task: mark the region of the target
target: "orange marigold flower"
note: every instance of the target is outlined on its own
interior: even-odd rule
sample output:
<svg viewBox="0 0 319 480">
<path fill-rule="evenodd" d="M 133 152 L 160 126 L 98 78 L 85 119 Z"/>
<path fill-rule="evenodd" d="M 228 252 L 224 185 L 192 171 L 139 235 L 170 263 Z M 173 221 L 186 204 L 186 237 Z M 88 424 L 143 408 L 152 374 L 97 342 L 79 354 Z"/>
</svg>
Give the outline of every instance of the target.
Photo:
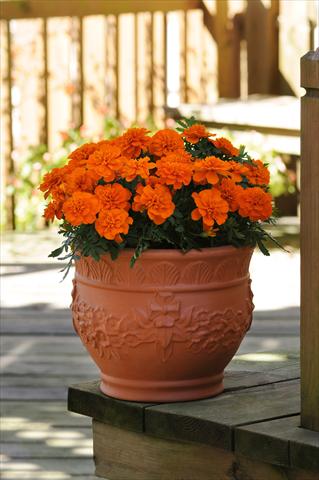
<svg viewBox="0 0 319 480">
<path fill-rule="evenodd" d="M 114 184 L 100 185 L 96 187 L 95 192 L 96 196 L 100 201 L 102 208 L 108 209 L 121 208 L 119 209 L 129 210 L 130 206 L 129 201 L 131 197 L 131 192 L 126 188 L 119 184 L 115 183 Z"/>
<path fill-rule="evenodd" d="M 239 214 L 244 217 L 248 217 L 251 221 L 266 220 L 271 216 L 272 212 L 272 196 L 259 187 L 254 187 L 250 188 L 244 189 L 243 190 L 238 197 L 239 207 Z"/>
<path fill-rule="evenodd" d="M 61 202 L 51 201 L 47 206 L 44 211 L 43 217 L 48 221 L 53 221 L 56 216 L 57 219 L 61 219 L 63 214 L 62 213 L 62 208 L 61 210 L 62 205 Z"/>
<path fill-rule="evenodd" d="M 100 236 L 104 237 L 109 240 L 114 240 L 118 243 L 122 243 L 122 238 L 120 234 L 127 234 L 129 230 L 129 225 L 133 224 L 133 219 L 131 218 L 126 210 L 119 208 L 107 209 L 109 208 L 105 208 L 100 211 L 98 218 L 95 223 L 95 227 Z"/>
<path fill-rule="evenodd" d="M 229 210 L 232 212 L 238 210 L 239 206 L 238 198 L 239 194 L 244 190 L 241 186 L 235 184 L 231 179 L 226 178 L 224 179 L 223 179 L 219 187 L 218 187 L 220 192 L 223 199 L 226 200 L 229 206 Z"/>
<path fill-rule="evenodd" d="M 220 137 L 216 139 L 211 139 L 210 141 L 216 148 L 220 150 L 224 153 L 228 155 L 234 156 L 238 156 L 239 150 L 233 146 L 233 144 L 227 139 L 223 137 Z"/>
<path fill-rule="evenodd" d="M 194 192 L 192 195 L 196 205 L 198 207 L 192 211 L 191 216 L 193 220 L 199 220 L 201 217 L 203 220 L 203 224 L 205 229 L 213 226 L 215 222 L 219 225 L 225 223 L 229 209 L 228 203 L 222 198 L 220 191 L 214 188 L 203 190 L 198 193 Z"/>
<path fill-rule="evenodd" d="M 188 142 L 193 144 L 197 144 L 202 138 L 206 138 L 212 135 L 206 130 L 206 129 L 204 125 L 199 124 L 195 124 L 185 129 L 182 135 L 186 140 Z"/>
<path fill-rule="evenodd" d="M 44 196 L 45 200 L 48 196 L 56 191 L 64 181 L 66 170 L 64 166 L 63 168 L 55 168 L 51 170 L 51 171 L 44 175 L 43 180 L 39 187 L 40 191 L 45 192 Z"/>
<path fill-rule="evenodd" d="M 193 178 L 195 182 L 202 183 L 208 182 L 212 185 L 218 183 L 219 179 L 219 175 L 223 176 L 227 176 L 229 171 L 229 162 L 226 162 L 216 157 L 212 156 L 204 159 L 195 161 L 194 166 L 194 173 Z"/>
<path fill-rule="evenodd" d="M 158 161 L 162 161 L 174 163 L 186 163 L 191 164 L 192 162 L 192 156 L 184 150 L 180 150 L 166 154 Z"/>
<path fill-rule="evenodd" d="M 245 165 L 232 160 L 228 162 L 229 170 L 229 177 L 236 183 L 238 183 L 242 181 L 244 176 L 247 174 L 248 170 L 247 166 L 245 166 Z"/>
<path fill-rule="evenodd" d="M 129 158 L 135 158 L 139 157 L 142 151 L 146 151 L 151 138 L 147 136 L 150 131 L 145 128 L 129 128 L 118 140 L 118 144 L 121 149 L 122 155 Z"/>
<path fill-rule="evenodd" d="M 97 148 L 97 144 L 93 143 L 88 143 L 79 147 L 71 153 L 70 153 L 68 158 L 71 159 L 68 165 L 72 167 L 78 167 L 85 166 L 88 159 L 90 155 L 92 155 Z"/>
<path fill-rule="evenodd" d="M 169 152 L 173 152 L 184 149 L 184 143 L 182 139 L 178 133 L 170 129 L 162 129 L 155 134 L 150 140 L 149 149 L 150 153 L 158 157 L 162 157 L 164 155 L 168 154 Z"/>
<path fill-rule="evenodd" d="M 70 174 L 66 176 L 65 181 L 64 189 L 67 194 L 71 194 L 76 191 L 80 191 L 92 193 L 99 179 L 99 175 L 93 170 L 88 170 L 83 167 L 76 167 Z"/>
<path fill-rule="evenodd" d="M 98 198 L 94 195 L 90 193 L 84 192 L 75 192 L 69 199 L 64 202 L 63 207 L 63 212 L 67 221 L 73 226 L 77 226 L 81 224 L 89 224 L 93 223 L 96 219 L 96 215 L 100 209 L 100 202 Z"/>
<path fill-rule="evenodd" d="M 147 184 L 146 186 L 140 185 L 136 188 L 137 193 L 134 199 L 134 202 L 132 207 L 134 211 L 144 211 L 146 208 L 149 218 L 157 225 L 164 223 L 166 219 L 172 215 L 175 209 L 175 205 L 172 200 L 172 196 L 168 188 L 163 185 L 157 184 L 153 187 Z"/>
<path fill-rule="evenodd" d="M 246 176 L 249 182 L 254 185 L 268 185 L 270 181 L 270 175 L 269 171 L 266 166 L 265 166 L 261 160 L 253 160 L 253 166 L 251 165 L 248 166 Z"/>
<path fill-rule="evenodd" d="M 126 160 L 123 166 L 120 171 L 121 176 L 129 182 L 133 180 L 138 176 L 144 179 L 148 178 L 150 173 L 148 172 L 156 166 L 155 162 L 150 162 L 150 157 L 145 157 L 138 160 L 130 159 Z"/>
<path fill-rule="evenodd" d="M 162 183 L 173 186 L 175 190 L 182 188 L 183 185 L 187 185 L 191 182 L 193 170 L 193 166 L 192 162 L 180 161 L 179 160 L 175 161 L 174 157 L 177 157 L 176 153 L 171 155 L 173 156 L 162 157 L 162 159 L 158 160 L 156 164 L 157 170 L 156 174 L 160 177 Z"/>
<path fill-rule="evenodd" d="M 87 162 L 88 168 L 94 170 L 101 178 L 102 176 L 107 183 L 114 180 L 124 161 L 127 161 L 121 156 L 121 152 L 119 148 L 113 145 L 107 144 L 103 145 L 90 156 Z"/>
</svg>

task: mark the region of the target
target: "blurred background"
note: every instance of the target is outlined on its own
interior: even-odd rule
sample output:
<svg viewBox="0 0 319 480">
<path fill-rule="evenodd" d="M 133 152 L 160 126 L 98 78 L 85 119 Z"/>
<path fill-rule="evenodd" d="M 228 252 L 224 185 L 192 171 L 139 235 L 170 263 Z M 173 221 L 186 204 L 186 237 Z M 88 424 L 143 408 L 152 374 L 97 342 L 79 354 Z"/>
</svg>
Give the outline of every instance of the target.
<svg viewBox="0 0 319 480">
<path fill-rule="evenodd" d="M 70 151 L 86 141 L 115 136 L 131 125 L 147 126 L 151 131 L 164 126 L 174 127 L 177 117 L 194 115 L 212 131 L 229 137 L 236 146 L 244 144 L 253 157 L 268 162 L 272 177 L 271 188 L 279 216 L 277 227 L 271 227 L 271 232 L 289 252 L 273 249 L 268 259 L 256 252 L 251 267 L 256 307 L 252 329 L 245 339 L 231 368 L 249 370 L 251 362 L 259 361 L 264 370 L 298 358 L 299 344 L 299 216 L 300 110 L 299 64 L 301 55 L 318 47 L 318 3 L 314 0 L 54 0 L 1 0 L 1 119 L 0 142 L 1 154 L 2 360 L 2 420 L 3 436 L 2 479 L 94 479 L 90 427 L 86 419 L 67 413 L 65 404 L 67 385 L 98 377 L 97 369 L 91 362 L 73 331 L 69 311 L 72 274 L 61 284 L 60 263 L 46 257 L 51 250 L 58 247 L 57 225 L 47 226 L 42 217 L 44 201 L 37 188 L 43 175 L 52 168 L 63 165 Z"/>
</svg>

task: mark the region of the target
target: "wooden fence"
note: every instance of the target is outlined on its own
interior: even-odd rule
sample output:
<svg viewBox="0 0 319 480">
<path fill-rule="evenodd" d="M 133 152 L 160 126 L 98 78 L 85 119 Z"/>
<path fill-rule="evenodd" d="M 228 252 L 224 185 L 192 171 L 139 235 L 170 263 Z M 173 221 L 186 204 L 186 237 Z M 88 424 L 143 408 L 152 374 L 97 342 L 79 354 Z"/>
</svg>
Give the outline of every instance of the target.
<svg viewBox="0 0 319 480">
<path fill-rule="evenodd" d="M 299 70 L 294 66 L 296 58 L 313 47 L 313 33 L 315 26 L 315 1 L 293 2 L 289 0 L 138 0 L 132 1 L 80 0 L 23 0 L 25 1 L 1 1 L 1 106 L 2 110 L 1 139 L 2 175 L 7 209 L 7 227 L 15 228 L 15 200 L 14 189 L 16 166 L 28 146 L 43 143 L 52 151 L 60 146 L 62 131 L 83 125 L 94 135 L 100 134 L 106 116 L 116 117 L 126 126 L 134 121 L 143 122 L 150 115 L 158 126 L 165 120 L 163 107 L 167 104 L 174 106 L 180 102 L 197 103 L 211 103 L 220 97 L 237 98 L 255 93 L 274 94 L 299 94 Z"/>
</svg>

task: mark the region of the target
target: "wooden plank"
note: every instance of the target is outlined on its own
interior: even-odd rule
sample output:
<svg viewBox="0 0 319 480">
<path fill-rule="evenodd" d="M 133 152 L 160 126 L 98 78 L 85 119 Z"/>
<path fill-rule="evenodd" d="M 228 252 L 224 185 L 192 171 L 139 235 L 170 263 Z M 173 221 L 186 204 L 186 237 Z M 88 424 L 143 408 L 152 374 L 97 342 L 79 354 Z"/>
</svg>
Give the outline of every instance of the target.
<svg viewBox="0 0 319 480">
<path fill-rule="evenodd" d="M 116 15 L 124 13 L 133 13 L 151 11 L 161 11 L 165 12 L 169 11 L 195 9 L 200 7 L 200 0 L 170 0 L 169 2 L 160 0 L 152 0 L 152 3 L 147 0 L 136 0 L 133 2 L 130 0 L 122 0 L 118 2 L 110 2 L 103 0 L 73 0 L 67 3 L 63 0 L 55 0 L 53 3 L 52 0 L 26 0 L 22 2 L 9 0 L 1 0 L 1 15 L 3 19 L 9 19 L 46 17 L 72 16 L 76 13 L 77 16 L 99 15 Z"/>
<path fill-rule="evenodd" d="M 30 355 L 22 355 L 19 362 L 17 355 L 5 355 L 6 364 L 2 361 L 1 369 L 4 375 L 65 375 L 69 376 L 74 375 L 75 379 L 78 376 L 86 376 L 87 378 L 99 376 L 97 368 L 93 363 L 89 355 L 83 356 L 68 356 L 66 352 L 63 356 L 54 356 L 38 355 L 34 356 Z"/>
<path fill-rule="evenodd" d="M 301 86 L 306 88 L 306 94 L 301 100 L 301 423 L 303 427 L 319 431 L 319 303 L 319 214 L 319 140 L 318 136 L 319 126 L 319 48 L 314 52 L 308 52 L 301 60 Z"/>
<path fill-rule="evenodd" d="M 245 21 L 245 31 L 247 42 L 248 68 L 248 94 L 262 93 L 264 94 L 275 93 L 279 93 L 278 88 L 279 83 L 278 80 L 279 75 L 278 68 L 278 26 L 277 24 L 279 12 L 279 0 L 272 0 L 266 3 L 259 1 L 247 2 L 247 7 Z"/>
<path fill-rule="evenodd" d="M 83 19 L 83 63 L 84 103 L 84 121 L 85 128 L 93 137 L 97 136 L 101 136 L 104 127 L 105 115 L 108 115 L 106 101 L 106 84 L 107 80 L 106 59 L 106 18 L 102 16 L 90 16 Z"/>
<path fill-rule="evenodd" d="M 269 421 L 237 428 L 235 430 L 235 450 L 240 453 L 255 459 L 265 461 L 274 464 L 316 471 L 319 473 L 319 434 L 306 429 L 300 428 L 300 416 L 296 416 Z"/>
<path fill-rule="evenodd" d="M 191 403 L 165 405 L 147 408 L 145 412 L 145 431 L 149 434 L 170 439 L 187 440 L 208 444 L 228 450 L 232 449 L 232 437 L 234 427 L 264 420 L 292 415 L 299 413 L 299 382 L 294 380 L 281 383 L 268 385 L 264 387 L 251 388 L 238 392 L 226 393 L 214 398 Z"/>
<path fill-rule="evenodd" d="M 1 429 L 23 428 L 27 425 L 35 424 L 34 427 L 40 423 L 48 426 L 65 427 L 82 427 L 90 425 L 92 420 L 72 412 L 67 412 L 65 401 L 45 402 L 39 401 L 27 402 L 11 401 L 7 402 L 3 401 L 1 404 L 1 413 L 2 417 L 1 424 Z"/>
<path fill-rule="evenodd" d="M 88 355 L 83 345 L 77 336 L 58 336 L 56 337 L 48 336 L 16 335 L 1 335 L 0 342 L 0 350 L 2 355 L 10 354 L 11 350 L 17 351 L 15 350 L 27 344 L 27 348 L 18 355 L 23 355 L 31 350 L 34 355 L 41 354 L 39 355 L 58 356 L 66 353 L 70 356 L 77 355 Z"/>
<path fill-rule="evenodd" d="M 159 480 L 186 479 L 207 480 L 208 471 L 210 480 L 229 478 L 227 472 L 231 463 L 231 454 L 220 449 L 213 451 L 209 446 L 180 443 L 150 437 L 133 432 L 126 431 L 116 427 L 93 421 L 94 453 L 97 475 L 110 479 L 133 480 L 142 480 L 146 479 Z"/>
<path fill-rule="evenodd" d="M 74 458 L 64 458 L 62 463 L 60 458 L 41 459 L 30 458 L 26 459 L 10 458 L 1 460 L 1 480 L 60 480 L 73 477 L 77 480 L 98 480 L 96 476 L 92 475 L 94 471 L 94 464 L 92 459 Z"/>
<path fill-rule="evenodd" d="M 219 97 L 228 98 L 236 98 L 240 97 L 240 37 L 237 28 L 237 23 L 232 20 L 234 19 L 229 18 L 229 11 L 228 0 L 225 0 L 221 2 L 216 2 L 216 20 L 215 24 L 218 53 L 218 60 L 217 64 L 218 76 L 218 89 Z"/>
<path fill-rule="evenodd" d="M 48 81 L 49 77 L 48 64 L 48 38 L 47 19 L 42 19 L 42 39 L 43 61 L 43 79 L 42 92 L 43 94 L 40 98 L 40 104 L 42 104 L 43 116 L 42 128 L 40 134 L 40 142 L 44 144 L 48 147 L 49 137 L 49 115 L 48 110 L 49 106 L 48 97 Z"/>
<path fill-rule="evenodd" d="M 69 387 L 68 404 L 68 408 L 70 411 L 89 416 L 99 421 L 112 424 L 118 427 L 122 427 L 130 430 L 143 431 L 144 417 L 144 411 L 145 407 L 151 404 L 132 402 L 125 402 L 108 397 L 100 392 L 99 387 L 99 381 L 83 383 Z"/>
<path fill-rule="evenodd" d="M 66 440 L 56 439 L 56 441 L 51 440 L 51 445 L 44 443 L 38 444 L 12 443 L 0 444 L 2 454 L 14 458 L 26 458 L 30 457 L 35 458 L 46 458 L 57 457 L 63 459 L 68 458 L 71 452 L 71 449 L 75 449 L 82 458 L 92 458 L 92 440 L 89 439 L 81 442 L 79 439 Z M 71 448 L 66 448 L 68 444 Z"/>
<path fill-rule="evenodd" d="M 179 479 L 188 480 L 231 480 L 237 479 L 280 480 L 287 478 L 294 480 L 315 480 L 316 474 L 302 470 L 291 470 L 252 460 L 239 455 L 235 456 L 233 452 L 228 452 L 219 448 L 213 448 L 207 445 L 197 445 L 193 443 L 176 442 L 148 436 L 135 432 L 131 432 L 98 422 L 94 420 L 93 425 L 94 447 L 94 454 L 97 475 L 110 480 L 144 480 L 145 478 L 153 480 L 175 480 Z"/>
<path fill-rule="evenodd" d="M 61 147 L 61 132 L 65 132 L 71 127 L 72 115 L 72 104 L 71 100 L 75 87 L 71 73 L 70 64 L 72 52 L 72 45 L 70 33 L 71 27 L 71 19 L 66 17 L 64 18 L 52 18 L 48 19 L 47 31 L 48 37 L 48 110 L 49 116 L 48 120 L 49 126 L 49 150 L 53 151 Z"/>
<path fill-rule="evenodd" d="M 12 155 L 14 145 L 13 144 L 12 108 L 12 54 L 11 41 L 10 22 L 7 21 L 1 24 L 4 29 L 4 33 L 5 49 L 4 58 L 6 61 L 3 66 L 4 68 L 4 77 L 5 83 L 4 87 L 6 104 L 5 107 L 5 116 L 4 120 L 6 125 L 5 134 L 6 132 L 6 138 L 4 148 L 4 164 L 5 192 L 6 214 L 6 227 L 9 229 L 15 230 L 16 226 L 15 215 L 15 196 L 11 185 L 13 180 L 15 169 L 14 161 Z"/>
<path fill-rule="evenodd" d="M 84 89 L 83 66 L 84 61 L 83 34 L 83 17 L 73 17 L 71 21 L 71 33 L 72 43 L 75 53 L 74 63 L 75 65 L 75 75 L 73 81 L 74 89 L 71 96 L 72 106 L 71 105 L 72 113 L 72 126 L 77 129 L 83 125 L 84 115 L 84 108 L 83 93 Z"/>
<path fill-rule="evenodd" d="M 128 14 L 118 16 L 117 29 L 117 63 L 117 86 L 118 90 L 117 101 L 119 104 L 119 118 L 125 127 L 129 127 L 135 119 L 134 80 L 134 44 L 132 40 L 134 35 L 134 15 Z"/>
<path fill-rule="evenodd" d="M 117 17 L 113 15 L 106 16 L 106 69 L 105 73 L 106 79 L 106 105 L 107 109 L 106 111 L 106 115 L 116 117 L 117 113 Z"/>
<path fill-rule="evenodd" d="M 10 429 L 1 431 L 1 440 L 5 443 L 13 443 L 17 444 L 22 443 L 30 444 L 47 443 L 59 443 L 56 441 L 61 441 L 61 447 L 63 443 L 63 440 L 73 442 L 75 445 L 78 439 L 80 441 L 76 447 L 80 447 L 82 441 L 87 440 L 91 440 L 92 436 L 92 431 L 91 426 L 71 428 L 67 427 L 47 427 L 47 425 L 39 423 L 40 424 L 33 423 L 18 426 L 10 425 Z"/>
</svg>

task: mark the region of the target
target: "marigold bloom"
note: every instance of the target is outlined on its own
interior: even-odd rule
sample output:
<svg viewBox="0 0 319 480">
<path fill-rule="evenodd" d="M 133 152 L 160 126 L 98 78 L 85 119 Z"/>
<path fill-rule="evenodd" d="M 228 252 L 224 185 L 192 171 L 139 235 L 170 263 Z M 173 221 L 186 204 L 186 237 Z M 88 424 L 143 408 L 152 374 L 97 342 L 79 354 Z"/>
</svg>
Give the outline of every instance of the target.
<svg viewBox="0 0 319 480">
<path fill-rule="evenodd" d="M 99 179 L 99 175 L 95 171 L 91 170 L 87 170 L 86 168 L 82 167 L 76 167 L 70 174 L 65 177 L 65 182 L 64 189 L 66 193 L 70 195 L 76 191 L 80 191 L 92 193 Z"/>
<path fill-rule="evenodd" d="M 213 185 L 219 182 L 219 175 L 223 176 L 227 176 L 229 171 L 229 162 L 224 161 L 216 157 L 212 156 L 204 159 L 195 161 L 194 166 L 194 173 L 193 178 L 195 182 L 200 183 L 205 183 L 206 181 Z"/>
<path fill-rule="evenodd" d="M 175 205 L 172 200 L 172 196 L 168 188 L 163 185 L 157 184 L 153 187 L 147 184 L 146 186 L 140 185 L 136 188 L 137 193 L 134 199 L 134 202 L 132 207 L 134 211 L 143 211 L 146 209 L 149 217 L 155 224 L 159 225 L 165 222 L 166 219 L 172 215 L 175 209 Z"/>
<path fill-rule="evenodd" d="M 161 157 L 157 162 L 162 161 L 174 163 L 186 163 L 191 164 L 192 162 L 192 156 L 184 150 L 179 150 L 167 154 Z"/>
<path fill-rule="evenodd" d="M 227 139 L 223 137 L 220 137 L 216 139 L 211 139 L 210 141 L 216 148 L 220 150 L 224 153 L 228 155 L 234 156 L 238 156 L 239 150 L 233 146 L 233 144 Z"/>
<path fill-rule="evenodd" d="M 61 202 L 51 201 L 46 207 L 44 211 L 43 217 L 48 221 L 53 221 L 55 217 L 60 220 L 61 219 L 63 215 L 62 210 L 62 206 Z"/>
<path fill-rule="evenodd" d="M 204 125 L 199 124 L 195 124 L 185 129 L 182 135 L 188 143 L 197 144 L 202 138 L 206 138 L 212 135 L 206 130 L 206 129 Z"/>
<path fill-rule="evenodd" d="M 254 160 L 253 162 L 254 166 L 250 165 L 248 166 L 246 176 L 249 182 L 254 185 L 268 185 L 270 181 L 270 175 L 269 171 L 266 166 L 265 166 L 261 160 Z"/>
<path fill-rule="evenodd" d="M 228 162 L 229 170 L 229 177 L 236 183 L 238 183 L 242 181 L 244 176 L 247 174 L 248 170 L 247 166 L 245 166 L 245 165 L 232 160 Z"/>
<path fill-rule="evenodd" d="M 129 201 L 131 197 L 131 192 L 126 188 L 119 184 L 115 183 L 114 184 L 100 185 L 96 187 L 95 192 L 96 197 L 100 200 L 101 205 L 103 209 L 111 209 L 118 208 L 126 210 L 129 210 L 130 206 Z"/>
<path fill-rule="evenodd" d="M 162 159 L 157 161 L 156 165 L 157 167 L 156 175 L 160 178 L 162 183 L 173 186 L 176 190 L 181 188 L 183 185 L 187 185 L 191 182 L 193 170 L 193 165 L 191 162 L 179 161 L 171 161 L 170 155 L 166 157 L 162 157 Z"/>
<path fill-rule="evenodd" d="M 95 223 L 95 227 L 100 236 L 104 237 L 109 240 L 114 240 L 118 243 L 122 243 L 122 238 L 120 234 L 127 234 L 129 230 L 129 225 L 133 224 L 133 220 L 125 209 L 117 208 L 109 209 L 105 208 L 100 211 L 98 218 Z"/>
<path fill-rule="evenodd" d="M 121 167 L 123 163 L 126 159 L 121 156 L 121 152 L 119 148 L 113 145 L 105 144 L 107 145 L 103 145 L 90 156 L 87 162 L 88 168 L 94 170 L 101 178 L 102 176 L 107 183 L 114 180 L 117 172 Z"/>
<path fill-rule="evenodd" d="M 220 192 L 223 199 L 226 200 L 229 206 L 229 210 L 232 212 L 238 210 L 239 206 L 238 198 L 239 194 L 244 190 L 241 186 L 235 184 L 231 179 L 226 178 L 224 179 L 223 179 L 219 187 L 218 188 Z"/>
<path fill-rule="evenodd" d="M 93 143 L 88 143 L 79 147 L 71 153 L 70 153 L 68 158 L 71 159 L 68 165 L 72 167 L 78 167 L 85 166 L 88 159 L 90 155 L 92 155 L 97 148 L 97 144 Z"/>
<path fill-rule="evenodd" d="M 66 219 L 71 225 L 76 226 L 83 224 L 89 224 L 93 223 L 96 219 L 96 215 L 100 209 L 100 202 L 96 196 L 90 193 L 84 192 L 75 192 L 69 199 L 64 202 L 63 207 L 63 212 Z"/>
<path fill-rule="evenodd" d="M 150 140 L 149 149 L 150 153 L 158 157 L 163 157 L 161 156 L 166 155 L 170 152 L 173 152 L 179 150 L 184 150 L 184 143 L 182 139 L 178 133 L 172 130 L 168 129 L 162 129 L 157 132 Z"/>
<path fill-rule="evenodd" d="M 119 139 L 118 145 L 120 146 L 122 154 L 123 155 L 128 158 L 135 158 L 139 157 L 142 152 L 147 150 L 148 145 L 150 141 L 150 137 L 146 135 L 150 131 L 145 128 L 129 128 Z"/>
<path fill-rule="evenodd" d="M 44 175 L 43 180 L 39 187 L 40 191 L 45 192 L 44 196 L 45 200 L 48 196 L 56 191 L 64 181 L 66 169 L 65 167 L 61 168 L 55 168 L 53 169 L 49 172 Z"/>
<path fill-rule="evenodd" d="M 132 159 L 126 160 L 120 171 L 121 176 L 129 182 L 133 180 L 138 176 L 144 179 L 148 178 L 150 173 L 148 172 L 156 166 L 155 162 L 150 162 L 150 157 L 145 157 L 137 160 Z"/>
<path fill-rule="evenodd" d="M 271 216 L 272 212 L 272 196 L 259 187 L 254 187 L 250 188 L 244 189 L 243 190 L 238 197 L 239 207 L 239 214 L 244 217 L 248 217 L 251 221 L 266 220 Z"/>
<path fill-rule="evenodd" d="M 225 223 L 229 209 L 228 203 L 222 198 L 220 191 L 214 188 L 203 190 L 198 193 L 194 192 L 192 195 L 196 205 L 198 207 L 192 211 L 191 216 L 193 220 L 198 220 L 202 217 L 205 231 L 209 227 L 213 226 L 215 222 L 219 225 Z"/>
</svg>

